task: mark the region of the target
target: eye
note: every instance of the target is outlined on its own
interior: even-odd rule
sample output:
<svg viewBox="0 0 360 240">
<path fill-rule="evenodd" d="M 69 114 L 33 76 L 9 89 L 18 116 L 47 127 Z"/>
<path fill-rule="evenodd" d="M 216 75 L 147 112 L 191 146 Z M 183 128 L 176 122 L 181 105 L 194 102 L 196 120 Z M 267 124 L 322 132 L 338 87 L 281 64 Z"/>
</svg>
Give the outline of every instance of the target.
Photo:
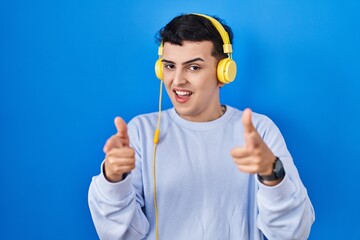
<svg viewBox="0 0 360 240">
<path fill-rule="evenodd" d="M 193 71 L 197 71 L 201 69 L 199 66 L 195 65 L 190 65 L 189 68 L 189 70 Z"/>
<path fill-rule="evenodd" d="M 173 69 L 175 67 L 174 64 L 170 63 L 164 63 L 164 68 L 169 69 Z"/>
</svg>

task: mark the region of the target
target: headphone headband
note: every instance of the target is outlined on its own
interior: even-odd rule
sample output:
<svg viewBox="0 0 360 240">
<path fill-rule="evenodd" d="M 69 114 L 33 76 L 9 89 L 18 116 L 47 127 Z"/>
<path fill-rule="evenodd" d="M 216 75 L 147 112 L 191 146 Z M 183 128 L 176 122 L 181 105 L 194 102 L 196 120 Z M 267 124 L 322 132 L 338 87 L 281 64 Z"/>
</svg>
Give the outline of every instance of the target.
<svg viewBox="0 0 360 240">
<path fill-rule="evenodd" d="M 219 21 L 214 18 L 207 15 L 195 13 L 193 13 L 193 15 L 197 15 L 205 18 L 209 20 L 217 30 L 221 36 L 222 39 L 224 44 L 223 45 L 223 49 L 224 53 L 229 54 L 233 53 L 232 49 L 232 45 L 231 45 L 229 36 L 227 32 L 223 26 Z"/>
</svg>

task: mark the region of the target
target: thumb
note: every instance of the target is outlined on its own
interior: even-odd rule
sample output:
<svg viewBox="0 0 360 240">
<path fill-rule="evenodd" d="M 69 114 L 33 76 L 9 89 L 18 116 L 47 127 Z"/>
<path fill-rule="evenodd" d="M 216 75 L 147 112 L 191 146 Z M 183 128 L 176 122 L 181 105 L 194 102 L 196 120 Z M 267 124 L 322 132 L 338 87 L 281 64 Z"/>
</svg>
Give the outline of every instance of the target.
<svg viewBox="0 0 360 240">
<path fill-rule="evenodd" d="M 103 148 L 103 151 L 107 154 L 110 150 L 114 148 L 127 147 L 129 146 L 129 138 L 127 132 L 127 126 L 125 122 L 122 118 L 118 117 L 117 116 L 114 120 L 114 123 L 117 130 L 116 134 L 112 135 L 106 142 Z"/>
<path fill-rule="evenodd" d="M 127 126 L 125 122 L 122 118 L 117 116 L 114 120 L 114 123 L 117 130 L 117 135 L 122 136 L 127 134 Z"/>
<path fill-rule="evenodd" d="M 253 127 L 252 118 L 252 113 L 251 109 L 248 108 L 243 111 L 242 121 L 244 128 L 244 132 L 246 133 L 250 133 L 254 131 L 256 131 L 254 125 Z"/>
<path fill-rule="evenodd" d="M 128 145 L 129 140 L 127 132 L 127 126 L 125 121 L 120 117 L 116 117 L 114 120 L 114 123 L 117 130 L 117 133 L 115 135 L 123 139 L 126 146 L 127 145 Z"/>
</svg>

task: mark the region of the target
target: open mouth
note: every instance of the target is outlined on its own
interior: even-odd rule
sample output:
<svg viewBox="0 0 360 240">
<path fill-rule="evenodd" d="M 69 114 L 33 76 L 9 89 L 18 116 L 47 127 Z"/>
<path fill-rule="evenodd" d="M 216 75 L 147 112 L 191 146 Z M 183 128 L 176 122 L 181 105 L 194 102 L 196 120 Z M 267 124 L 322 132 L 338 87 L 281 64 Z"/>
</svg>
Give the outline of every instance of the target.
<svg viewBox="0 0 360 240">
<path fill-rule="evenodd" d="M 193 93 L 191 91 L 183 90 L 174 90 L 173 92 L 175 93 L 175 97 L 176 99 L 179 103 L 183 103 L 187 102 L 190 98 L 190 97 Z"/>
<path fill-rule="evenodd" d="M 192 95 L 192 92 L 188 91 L 178 91 L 176 90 L 174 91 L 177 96 L 182 97 L 186 97 Z"/>
</svg>

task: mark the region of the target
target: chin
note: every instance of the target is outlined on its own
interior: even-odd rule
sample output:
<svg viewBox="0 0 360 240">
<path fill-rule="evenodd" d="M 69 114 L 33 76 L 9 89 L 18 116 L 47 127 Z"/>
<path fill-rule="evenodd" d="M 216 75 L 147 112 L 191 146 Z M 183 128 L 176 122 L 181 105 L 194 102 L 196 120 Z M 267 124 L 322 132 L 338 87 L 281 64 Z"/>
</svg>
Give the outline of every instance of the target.
<svg viewBox="0 0 360 240">
<path fill-rule="evenodd" d="M 186 117 L 184 118 L 192 116 L 191 110 L 187 107 L 184 106 L 180 106 L 174 105 L 174 107 L 176 111 L 181 117 Z"/>
</svg>

